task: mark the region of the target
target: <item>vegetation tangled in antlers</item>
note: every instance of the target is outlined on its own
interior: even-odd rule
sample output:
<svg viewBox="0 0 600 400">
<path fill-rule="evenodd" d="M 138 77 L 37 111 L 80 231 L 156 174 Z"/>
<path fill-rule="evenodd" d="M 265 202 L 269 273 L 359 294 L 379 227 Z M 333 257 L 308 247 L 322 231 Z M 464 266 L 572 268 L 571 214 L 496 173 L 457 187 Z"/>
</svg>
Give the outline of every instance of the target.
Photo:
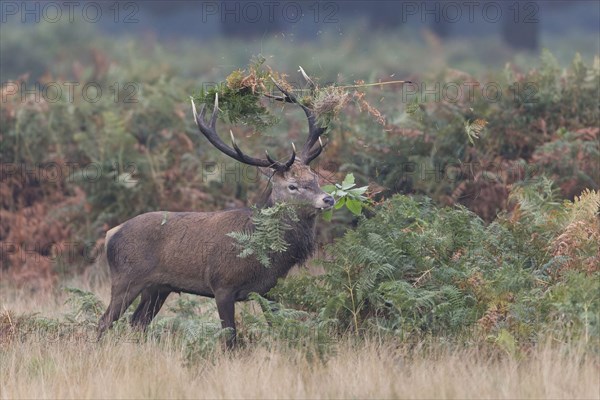
<svg viewBox="0 0 600 400">
<path fill-rule="evenodd" d="M 360 88 L 372 85 L 357 80 L 356 85 L 345 86 L 327 85 L 319 85 L 315 79 L 308 76 L 302 67 L 298 68 L 305 81 L 305 88 L 294 88 L 287 80 L 287 75 L 274 71 L 265 64 L 265 58 L 257 57 L 246 70 L 239 69 L 232 72 L 224 82 L 207 90 L 202 90 L 195 100 L 210 107 L 214 106 L 215 95 L 219 95 L 220 116 L 229 123 L 241 123 L 257 129 L 268 127 L 279 122 L 260 101 L 264 98 L 290 102 L 291 99 L 273 94 L 281 89 L 297 97 L 300 104 L 311 109 L 316 116 L 319 125 L 326 126 L 335 119 L 344 107 L 352 103 L 368 113 L 380 124 L 385 124 L 385 119 L 379 111 L 365 100 L 365 93 Z M 381 82 L 375 85 L 404 83 L 408 81 Z"/>
</svg>

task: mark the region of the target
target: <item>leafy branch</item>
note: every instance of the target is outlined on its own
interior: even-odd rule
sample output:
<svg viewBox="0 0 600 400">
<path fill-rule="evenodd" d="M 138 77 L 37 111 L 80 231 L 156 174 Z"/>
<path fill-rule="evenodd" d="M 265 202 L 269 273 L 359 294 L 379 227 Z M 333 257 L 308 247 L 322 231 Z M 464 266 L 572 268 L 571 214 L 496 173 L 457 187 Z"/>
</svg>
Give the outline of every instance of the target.
<svg viewBox="0 0 600 400">
<path fill-rule="evenodd" d="M 351 213 L 358 216 L 361 215 L 363 207 L 369 200 L 364 194 L 368 191 L 368 186 L 366 186 L 355 188 L 356 185 L 353 173 L 346 175 L 346 176 L 341 184 L 327 185 L 323 186 L 322 189 L 333 197 L 337 201 L 333 209 L 340 209 L 345 206 Z M 328 210 L 322 215 L 326 221 L 330 221 L 334 210 Z"/>
</svg>

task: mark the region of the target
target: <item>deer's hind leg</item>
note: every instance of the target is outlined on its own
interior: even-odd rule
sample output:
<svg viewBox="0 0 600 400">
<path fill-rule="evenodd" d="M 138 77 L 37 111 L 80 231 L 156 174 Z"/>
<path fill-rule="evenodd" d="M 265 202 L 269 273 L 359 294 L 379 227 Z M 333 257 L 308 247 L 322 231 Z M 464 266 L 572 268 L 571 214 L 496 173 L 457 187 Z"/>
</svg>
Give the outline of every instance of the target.
<svg viewBox="0 0 600 400">
<path fill-rule="evenodd" d="M 170 290 L 153 288 L 143 289 L 141 296 L 141 300 L 131 319 L 131 325 L 144 331 L 160 310 L 170 293 Z"/>
<path fill-rule="evenodd" d="M 118 320 L 143 289 L 142 285 L 129 282 L 123 284 L 121 283 L 113 284 L 111 288 L 111 301 L 106 311 L 101 318 L 98 325 L 98 339 L 102 336 L 107 329 L 116 321 Z"/>
</svg>

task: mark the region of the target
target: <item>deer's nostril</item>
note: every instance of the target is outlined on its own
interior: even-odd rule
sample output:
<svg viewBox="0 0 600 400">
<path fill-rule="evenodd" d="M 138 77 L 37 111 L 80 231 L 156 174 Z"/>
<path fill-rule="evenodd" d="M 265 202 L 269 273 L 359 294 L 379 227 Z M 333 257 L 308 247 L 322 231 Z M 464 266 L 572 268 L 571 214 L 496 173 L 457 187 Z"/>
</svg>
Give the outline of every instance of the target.
<svg viewBox="0 0 600 400">
<path fill-rule="evenodd" d="M 329 205 L 333 205 L 335 202 L 334 198 L 331 196 L 327 196 L 323 198 L 323 202 L 324 202 Z"/>
</svg>

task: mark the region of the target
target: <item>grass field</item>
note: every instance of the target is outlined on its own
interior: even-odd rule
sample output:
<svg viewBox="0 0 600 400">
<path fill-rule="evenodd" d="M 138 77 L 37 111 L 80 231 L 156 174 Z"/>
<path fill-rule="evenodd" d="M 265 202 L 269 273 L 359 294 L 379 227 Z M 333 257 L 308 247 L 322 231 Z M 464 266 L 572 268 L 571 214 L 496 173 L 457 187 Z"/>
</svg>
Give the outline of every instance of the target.
<svg viewBox="0 0 600 400">
<path fill-rule="evenodd" d="M 249 344 L 234 353 L 216 352 L 210 357 L 192 362 L 186 361 L 184 348 L 175 340 L 128 340 L 121 336 L 110 336 L 97 344 L 91 325 L 89 332 L 60 335 L 18 332 L 14 319 L 21 315 L 35 313 L 50 317 L 58 317 L 67 313 L 64 293 L 35 293 L 3 288 L 0 339 L 0 396 L 4 399 L 25 398 L 350 398 L 565 398 L 592 399 L 600 397 L 599 359 L 575 344 L 550 343 L 536 346 L 518 358 L 474 346 L 458 348 L 446 345 L 400 344 L 373 339 L 362 340 L 350 337 L 341 339 L 326 357 L 311 357 L 310 353 L 275 343 L 268 347 Z M 72 284 L 97 293 L 105 301 L 109 295 L 106 283 L 93 288 L 78 280 Z"/>
</svg>

